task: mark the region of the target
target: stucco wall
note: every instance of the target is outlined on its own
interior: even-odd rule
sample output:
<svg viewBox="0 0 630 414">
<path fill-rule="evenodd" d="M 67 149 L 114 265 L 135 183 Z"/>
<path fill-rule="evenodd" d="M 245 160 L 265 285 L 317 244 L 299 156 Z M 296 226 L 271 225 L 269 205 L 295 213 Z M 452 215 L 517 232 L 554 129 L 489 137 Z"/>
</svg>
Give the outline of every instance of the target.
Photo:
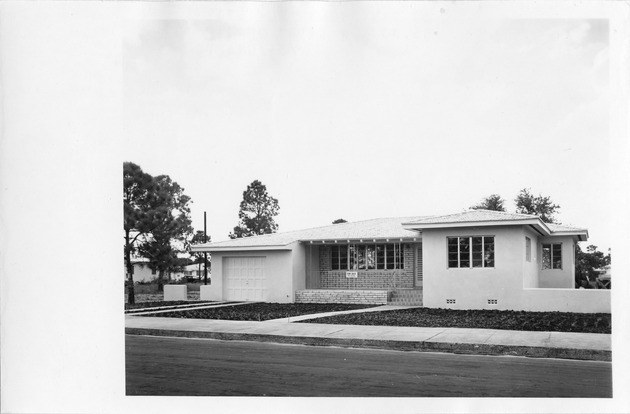
<svg viewBox="0 0 630 414">
<path fill-rule="evenodd" d="M 572 238 L 566 237 L 552 237 L 540 238 L 537 248 L 537 255 L 541 258 L 538 263 L 539 275 L 539 282 L 538 287 L 543 288 L 574 288 L 575 284 L 574 276 L 575 272 L 575 264 L 574 260 L 575 252 L 574 242 Z M 562 243 L 562 269 L 550 269 L 542 270 L 542 243 Z"/>
<path fill-rule="evenodd" d="M 511 226 L 507 227 L 490 227 L 451 229 L 423 229 L 423 265 L 424 303 L 426 307 L 464 309 L 485 309 L 502 308 L 520 301 L 519 293 L 523 288 L 522 274 L 524 255 L 524 234 L 521 226 Z M 448 268 L 447 257 L 447 237 L 456 237 L 459 236 L 494 236 L 495 252 L 495 268 Z M 489 305 L 487 300 L 496 300 L 499 305 Z M 447 300 L 455 300 L 455 304 L 447 304 Z"/>
<path fill-rule="evenodd" d="M 157 279 L 158 274 L 153 274 L 151 269 L 149 268 L 148 264 L 140 263 L 135 263 L 133 266 L 134 270 L 133 277 L 134 282 L 148 282 L 152 280 Z"/>
<path fill-rule="evenodd" d="M 521 301 L 524 305 L 524 310 L 535 311 L 554 311 L 567 312 L 590 313 L 611 313 L 611 290 L 587 289 L 525 289 L 522 293 Z"/>
<path fill-rule="evenodd" d="M 213 275 L 210 287 L 210 300 L 225 300 L 227 296 L 224 293 L 223 268 L 223 257 L 266 257 L 265 262 L 265 277 L 266 297 L 268 302 L 291 303 L 294 299 L 294 290 L 293 286 L 294 268 L 292 259 L 293 251 L 289 250 L 259 250 L 261 251 L 233 252 L 225 251 L 212 253 L 212 270 Z"/>
<path fill-rule="evenodd" d="M 291 260 L 293 264 L 292 269 L 292 283 L 289 302 L 295 302 L 295 291 L 305 289 L 306 285 L 306 250 L 304 245 L 300 245 L 298 241 L 291 245 L 292 249 L 292 258 Z"/>
<path fill-rule="evenodd" d="M 424 298 L 424 306 L 433 308 L 523 310 L 534 311 L 599 312 L 609 313 L 611 309 L 610 290 L 573 290 L 574 258 L 572 237 L 539 238 L 528 229 L 517 226 L 502 228 L 494 227 L 480 228 L 427 230 L 423 230 Z M 495 267 L 486 269 L 462 269 L 448 268 L 447 259 L 447 236 L 495 236 Z M 544 242 L 562 242 L 563 270 L 541 271 L 541 244 Z M 526 262 L 525 236 L 532 238 L 532 262 Z M 544 288 L 545 284 L 554 288 Z M 446 302 L 453 299 L 455 303 Z"/>
<path fill-rule="evenodd" d="M 538 250 L 539 240 L 538 234 L 529 228 L 524 228 L 522 237 L 523 243 L 522 247 L 523 261 L 523 288 L 539 288 L 539 271 L 540 267 Z M 526 242 L 525 237 L 529 237 L 531 241 L 531 260 L 529 263 L 526 259 Z"/>
</svg>

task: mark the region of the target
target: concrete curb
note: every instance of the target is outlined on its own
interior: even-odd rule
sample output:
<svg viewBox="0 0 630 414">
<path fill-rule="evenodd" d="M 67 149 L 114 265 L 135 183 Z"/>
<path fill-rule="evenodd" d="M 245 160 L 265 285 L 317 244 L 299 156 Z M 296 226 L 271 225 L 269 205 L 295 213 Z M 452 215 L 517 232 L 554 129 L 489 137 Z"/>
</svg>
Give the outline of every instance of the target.
<svg viewBox="0 0 630 414">
<path fill-rule="evenodd" d="M 125 328 L 125 333 L 132 335 L 141 335 L 175 337 L 199 338 L 223 340 L 233 340 L 265 342 L 319 346 L 332 346 L 424 352 L 443 352 L 461 354 L 486 355 L 522 356 L 538 358 L 552 358 L 601 361 L 612 362 L 612 351 L 565 348 L 555 348 L 485 344 L 474 344 L 416 341 L 356 339 L 273 335 L 265 334 L 231 333 L 161 329 L 139 328 Z"/>
</svg>

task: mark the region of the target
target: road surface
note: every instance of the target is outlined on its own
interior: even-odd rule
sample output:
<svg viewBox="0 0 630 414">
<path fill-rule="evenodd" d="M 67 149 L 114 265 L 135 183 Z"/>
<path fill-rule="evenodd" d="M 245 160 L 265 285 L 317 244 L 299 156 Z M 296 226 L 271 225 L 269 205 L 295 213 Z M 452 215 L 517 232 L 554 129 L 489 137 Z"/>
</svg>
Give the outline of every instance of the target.
<svg viewBox="0 0 630 414">
<path fill-rule="evenodd" d="M 612 397 L 612 365 L 608 362 L 475 355 L 320 347 L 252 342 L 126 335 L 126 395 L 207 396 L 260 396 L 381 397 Z"/>
</svg>

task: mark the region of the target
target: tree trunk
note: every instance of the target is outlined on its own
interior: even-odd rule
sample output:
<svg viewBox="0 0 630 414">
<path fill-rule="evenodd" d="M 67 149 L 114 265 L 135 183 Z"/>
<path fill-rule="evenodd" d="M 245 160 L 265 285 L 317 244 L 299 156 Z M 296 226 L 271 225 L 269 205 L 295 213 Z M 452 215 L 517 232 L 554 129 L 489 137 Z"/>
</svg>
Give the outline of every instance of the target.
<svg viewBox="0 0 630 414">
<path fill-rule="evenodd" d="M 163 284 L 164 270 L 159 270 L 158 281 L 158 292 L 163 292 Z"/>
<path fill-rule="evenodd" d="M 135 304 L 135 295 L 133 277 L 133 267 L 130 256 L 131 248 L 129 238 L 130 238 L 128 229 L 125 229 L 125 256 L 126 274 L 126 278 L 127 290 L 128 298 L 127 303 L 131 305 Z"/>
</svg>

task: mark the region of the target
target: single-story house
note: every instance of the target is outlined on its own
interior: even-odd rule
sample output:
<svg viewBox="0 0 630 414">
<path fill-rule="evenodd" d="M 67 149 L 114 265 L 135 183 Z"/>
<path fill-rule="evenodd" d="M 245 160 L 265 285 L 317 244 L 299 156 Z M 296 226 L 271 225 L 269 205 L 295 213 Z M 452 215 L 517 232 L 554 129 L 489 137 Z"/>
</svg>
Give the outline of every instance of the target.
<svg viewBox="0 0 630 414">
<path fill-rule="evenodd" d="M 159 273 L 158 271 L 150 267 L 150 260 L 146 258 L 137 256 L 133 256 L 131 260 L 133 268 L 133 282 L 148 283 L 157 280 Z M 166 272 L 164 276 L 164 281 L 177 280 L 183 279 L 186 273 L 184 269 L 180 271 Z M 186 269 L 191 268 L 191 270 L 193 265 L 184 267 Z M 195 273 L 197 265 L 194 265 Z M 203 274 L 203 268 L 202 270 L 202 276 Z"/>
<path fill-rule="evenodd" d="M 149 267 L 149 260 L 144 258 L 139 258 L 135 257 L 137 258 L 132 258 L 133 274 L 133 282 L 149 282 L 157 278 L 157 272 Z"/>
<path fill-rule="evenodd" d="M 202 279 L 204 276 L 204 265 L 196 263 L 195 264 L 191 264 L 184 267 L 184 277 L 191 278 L 198 280 Z M 211 273 L 210 268 L 208 265 L 208 278 L 211 278 Z"/>
<path fill-rule="evenodd" d="M 435 308 L 472 309 L 504 309 L 540 311 L 610 312 L 610 292 L 574 289 L 575 243 L 588 239 L 588 231 L 584 229 L 545 223 L 537 216 L 484 210 L 472 210 L 448 215 L 386 218 L 344 223 L 309 229 L 241 238 L 192 246 L 193 251 L 212 252 L 213 281 L 202 293 L 203 299 L 281 302 L 328 302 L 414 304 Z"/>
</svg>

